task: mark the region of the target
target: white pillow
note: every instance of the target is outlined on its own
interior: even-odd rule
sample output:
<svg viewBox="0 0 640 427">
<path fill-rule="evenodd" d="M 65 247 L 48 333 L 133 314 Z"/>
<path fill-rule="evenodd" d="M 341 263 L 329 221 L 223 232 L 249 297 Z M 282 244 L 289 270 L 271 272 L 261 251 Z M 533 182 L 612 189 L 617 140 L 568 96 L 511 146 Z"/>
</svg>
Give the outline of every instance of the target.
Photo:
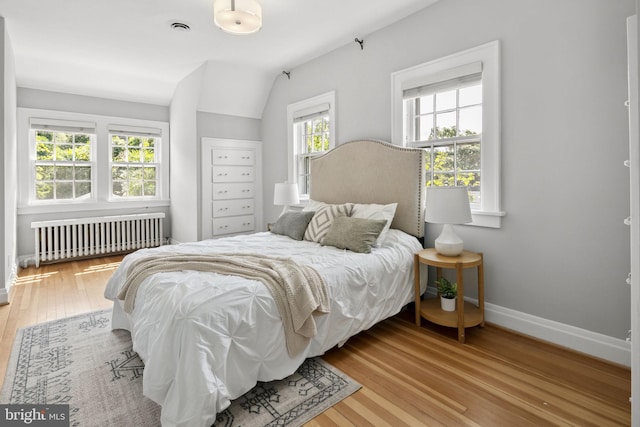
<svg viewBox="0 0 640 427">
<path fill-rule="evenodd" d="M 393 220 L 397 207 L 398 203 L 394 203 L 385 205 L 377 204 L 354 204 L 351 216 L 357 218 L 372 219 L 376 220 L 385 219 L 387 222 L 382 231 L 374 243 L 374 246 L 378 247 L 382 245 Z"/>
<path fill-rule="evenodd" d="M 327 203 L 313 200 L 309 198 L 309 201 L 307 205 L 303 208 L 303 211 L 316 211 L 323 207 L 327 206 Z"/>
</svg>

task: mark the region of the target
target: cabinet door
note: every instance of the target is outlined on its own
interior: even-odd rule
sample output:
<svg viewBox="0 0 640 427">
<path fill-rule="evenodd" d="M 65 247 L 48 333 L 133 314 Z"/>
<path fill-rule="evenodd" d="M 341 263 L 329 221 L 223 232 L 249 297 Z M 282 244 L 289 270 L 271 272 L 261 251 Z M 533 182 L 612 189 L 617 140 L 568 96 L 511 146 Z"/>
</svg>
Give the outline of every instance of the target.
<svg viewBox="0 0 640 427">
<path fill-rule="evenodd" d="M 631 287 L 631 404 L 632 425 L 636 426 L 640 425 L 640 136 L 639 121 L 640 111 L 638 70 L 638 19 L 635 15 L 627 19 L 628 62 L 629 118 L 629 158 L 628 162 L 630 181 L 630 243 L 631 269 L 629 280 Z"/>
</svg>

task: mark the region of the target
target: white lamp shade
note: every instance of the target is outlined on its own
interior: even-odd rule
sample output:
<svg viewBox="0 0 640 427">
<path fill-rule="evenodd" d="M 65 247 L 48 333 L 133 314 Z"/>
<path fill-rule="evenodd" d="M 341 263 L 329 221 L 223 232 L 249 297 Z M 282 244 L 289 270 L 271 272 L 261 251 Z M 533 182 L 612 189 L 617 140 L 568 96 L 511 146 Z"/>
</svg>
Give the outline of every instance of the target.
<svg viewBox="0 0 640 427">
<path fill-rule="evenodd" d="M 274 190 L 274 205 L 282 205 L 286 206 L 295 205 L 300 203 L 298 185 L 295 183 L 290 183 L 286 182 L 284 183 L 276 183 Z"/>
<path fill-rule="evenodd" d="M 426 196 L 425 220 L 428 222 L 444 224 L 443 229 L 439 237 L 435 241 L 435 247 L 437 252 L 445 256 L 456 256 L 463 252 L 463 241 L 454 231 L 451 224 L 462 224 L 472 222 L 467 187 L 427 187 Z"/>
<path fill-rule="evenodd" d="M 426 198 L 425 221 L 432 223 L 449 224 L 464 224 L 472 221 L 468 192 L 466 187 L 435 187 L 431 186 L 426 188 Z"/>
<path fill-rule="evenodd" d="M 257 32 L 262 27 L 262 9 L 260 3 L 255 0 L 214 0 L 214 21 L 217 26 L 227 33 L 243 35 L 244 34 L 251 34 Z"/>
</svg>

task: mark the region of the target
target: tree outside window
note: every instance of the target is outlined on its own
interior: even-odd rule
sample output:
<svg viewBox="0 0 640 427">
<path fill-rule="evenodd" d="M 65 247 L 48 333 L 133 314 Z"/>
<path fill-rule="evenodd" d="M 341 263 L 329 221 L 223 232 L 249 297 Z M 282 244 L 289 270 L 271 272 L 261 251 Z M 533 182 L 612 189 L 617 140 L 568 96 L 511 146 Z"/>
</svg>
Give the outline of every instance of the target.
<svg viewBox="0 0 640 427">
<path fill-rule="evenodd" d="M 56 200 L 77 200 L 92 198 L 92 176 L 93 166 L 91 162 L 91 150 L 94 134 L 72 132 L 54 131 L 35 129 L 33 134 L 35 139 L 35 199 L 39 201 Z"/>
<path fill-rule="evenodd" d="M 111 170 L 112 196 L 116 198 L 140 198 L 157 196 L 158 168 L 156 151 L 159 143 L 159 137 L 117 134 L 111 136 Z"/>
</svg>

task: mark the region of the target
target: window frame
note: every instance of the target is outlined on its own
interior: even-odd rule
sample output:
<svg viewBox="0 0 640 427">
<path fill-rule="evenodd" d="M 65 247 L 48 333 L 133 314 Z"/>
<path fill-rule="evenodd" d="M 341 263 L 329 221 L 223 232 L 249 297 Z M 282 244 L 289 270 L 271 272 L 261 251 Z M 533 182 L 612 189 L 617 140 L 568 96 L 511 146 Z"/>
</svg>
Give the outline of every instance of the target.
<svg viewBox="0 0 640 427">
<path fill-rule="evenodd" d="M 135 128 L 130 126 L 114 125 L 110 125 L 108 134 L 109 156 L 109 200 L 114 201 L 156 200 L 160 198 L 161 178 L 162 165 L 159 161 L 159 153 L 162 148 L 162 135 L 160 129 L 148 128 Z M 138 165 L 144 168 L 146 166 L 152 166 L 156 169 L 155 176 L 155 184 L 156 190 L 154 196 L 131 196 L 123 197 L 114 195 L 113 190 L 114 179 L 113 176 L 113 166 L 125 166 L 129 168 L 133 165 Z M 142 161 L 134 162 L 129 161 L 123 162 L 113 162 L 113 150 L 114 146 L 113 141 L 113 136 L 124 136 L 128 137 L 154 138 L 154 162 L 146 162 Z M 130 149 L 126 147 L 127 153 Z"/>
<path fill-rule="evenodd" d="M 478 64 L 478 72 L 463 76 L 445 82 L 422 86 L 408 95 L 403 95 L 404 117 L 405 127 L 403 134 L 405 145 L 412 147 L 428 149 L 427 164 L 431 166 L 426 172 L 427 176 L 427 183 L 433 180 L 436 175 L 451 175 L 455 181 L 454 185 L 464 185 L 457 182 L 460 174 L 472 173 L 481 176 L 482 169 L 471 169 L 465 170 L 459 167 L 459 150 L 461 146 L 470 145 L 477 145 L 482 152 L 482 129 L 479 133 L 468 135 L 460 134 L 456 136 L 443 138 L 437 137 L 430 138 L 432 134 L 438 132 L 438 116 L 444 114 L 455 114 L 455 130 L 460 131 L 460 116 L 462 111 L 468 108 L 482 107 L 482 101 L 472 104 L 460 105 L 460 91 L 470 87 L 482 85 L 480 71 L 482 65 Z M 433 167 L 437 152 L 439 148 L 449 148 L 453 159 L 453 168 L 449 170 L 437 170 Z M 446 108 L 438 109 L 438 95 L 455 91 L 455 104 Z M 426 139 L 416 139 L 418 134 L 424 134 L 420 129 L 421 118 L 432 115 L 429 135 Z M 424 114 L 421 110 L 423 97 L 432 97 L 430 108 Z M 472 210 L 478 210 L 481 205 L 470 200 Z M 474 193 L 469 186 L 470 195 Z"/>
<path fill-rule="evenodd" d="M 169 122 L 80 113 L 21 107 L 17 108 L 18 169 L 18 192 L 17 214 L 69 213 L 80 211 L 104 211 L 134 208 L 165 207 L 170 206 L 169 187 Z M 95 139 L 91 154 L 95 168 L 92 172 L 92 186 L 93 198 L 85 200 L 35 201 L 35 141 L 30 138 L 30 121 L 35 118 L 54 121 L 83 122 L 95 123 Z M 116 123 L 123 126 L 160 129 L 161 147 L 156 149 L 158 156 L 156 160 L 160 167 L 157 193 L 158 197 L 154 199 L 147 198 L 131 200 L 110 198 L 110 149 L 109 128 Z"/>
<path fill-rule="evenodd" d="M 500 41 L 496 40 L 473 48 L 395 72 L 391 74 L 391 114 L 392 144 L 406 146 L 403 136 L 405 128 L 403 112 L 404 91 L 428 84 L 445 81 L 460 75 L 474 63 L 482 62 L 482 97 L 483 101 L 481 155 L 481 202 L 480 207 L 472 210 L 473 225 L 497 228 L 501 227 L 501 217 L 506 214 L 501 209 L 501 178 L 500 155 L 501 148 L 500 89 Z"/>
<path fill-rule="evenodd" d="M 62 120 L 51 120 L 36 118 L 30 118 L 28 133 L 30 152 L 29 171 L 31 176 L 29 188 L 29 197 L 33 204 L 42 205 L 48 205 L 90 202 L 96 199 L 95 185 L 96 181 L 96 148 L 97 136 L 94 122 L 74 122 Z M 82 166 L 89 167 L 91 171 L 91 179 L 89 180 L 91 187 L 91 191 L 88 197 L 81 198 L 75 197 L 69 198 L 37 199 L 37 166 L 48 166 L 56 167 L 61 166 Z M 37 150 L 38 142 L 35 135 L 39 132 L 82 134 L 89 135 L 90 140 L 89 145 L 90 154 L 88 161 L 68 160 L 52 159 L 54 160 L 43 160 L 37 158 Z M 75 186 L 76 181 L 74 177 L 69 181 Z M 54 176 L 53 181 L 54 188 L 58 180 Z M 55 150 L 57 144 L 54 139 L 52 142 Z M 75 149 L 76 145 L 75 140 L 71 144 Z"/>
<path fill-rule="evenodd" d="M 298 183 L 298 178 L 300 175 L 298 168 L 298 159 L 301 154 L 300 149 L 299 141 L 296 134 L 296 119 L 327 111 L 329 116 L 329 147 L 327 151 L 335 147 L 336 133 L 335 91 L 331 91 L 307 99 L 290 104 L 287 107 L 288 158 L 288 181 Z M 303 187 L 299 185 L 300 196 L 301 204 L 305 204 L 309 200 L 309 195 L 303 192 Z M 314 153 L 304 153 L 303 155 L 307 157 L 311 157 L 324 154 L 326 151 Z"/>
</svg>

